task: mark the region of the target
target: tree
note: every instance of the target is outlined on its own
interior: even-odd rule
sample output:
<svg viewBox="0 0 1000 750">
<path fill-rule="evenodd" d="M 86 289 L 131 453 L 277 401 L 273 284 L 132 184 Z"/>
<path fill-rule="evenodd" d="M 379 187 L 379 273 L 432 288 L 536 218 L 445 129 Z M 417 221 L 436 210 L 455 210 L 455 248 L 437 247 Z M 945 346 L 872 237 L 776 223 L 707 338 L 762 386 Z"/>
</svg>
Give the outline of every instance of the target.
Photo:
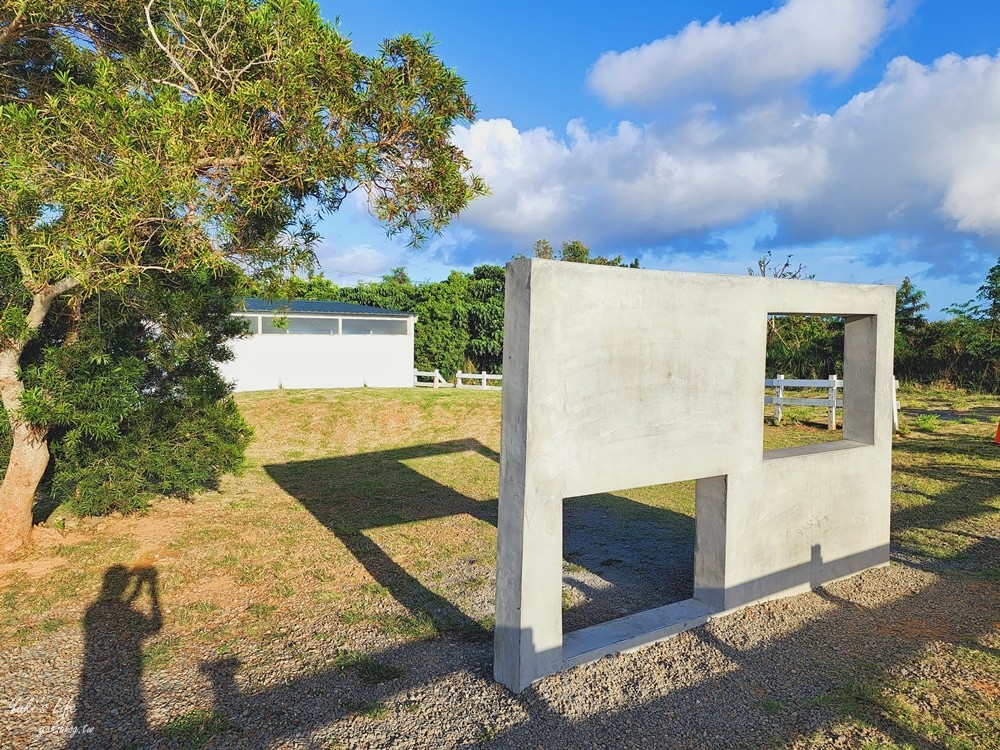
<svg viewBox="0 0 1000 750">
<path fill-rule="evenodd" d="M 532 249 L 534 257 L 542 259 L 554 259 L 554 250 L 550 242 L 544 239 L 539 239 L 534 244 Z"/>
<path fill-rule="evenodd" d="M 431 40 L 402 36 L 385 42 L 377 57 L 360 56 L 308 0 L 120 0 L 45 1 L 31 0 L 26 4 L 0 6 L 0 255 L 14 286 L 0 314 L 0 394 L 9 427 L 11 450 L 0 491 L 0 552 L 14 551 L 30 539 L 32 499 L 49 462 L 50 422 L 36 406 L 47 402 L 57 412 L 61 404 L 45 378 L 27 378 L 25 354 L 53 347 L 69 350 L 78 344 L 87 306 L 103 294 L 128 302 L 131 289 L 190 272 L 228 273 L 234 268 L 263 279 L 280 280 L 286 268 L 309 268 L 314 261 L 312 209 L 334 211 L 352 191 L 363 189 L 371 209 L 391 233 L 404 232 L 415 245 L 439 230 L 486 186 L 469 172 L 469 160 L 448 140 L 453 124 L 473 119 L 475 112 L 462 80 L 435 56 Z M 67 378 L 83 376 L 68 363 Z"/>
<path fill-rule="evenodd" d="M 772 251 L 768 250 L 765 254 L 758 259 L 756 269 L 752 266 L 748 267 L 748 275 L 766 278 L 790 279 L 797 280 L 801 279 L 810 280 L 815 278 L 815 274 L 805 274 L 805 266 L 801 262 L 793 269 L 792 262 L 793 255 L 789 254 L 781 265 L 773 265 Z"/>
<path fill-rule="evenodd" d="M 475 366 L 478 371 L 502 373 L 505 293 L 505 269 L 499 266 L 489 265 L 481 265 L 474 268 L 469 285 L 469 339 L 467 357 Z"/>
<path fill-rule="evenodd" d="M 946 339 L 950 344 L 950 350 L 954 353 L 960 353 L 966 361 L 962 369 L 968 371 L 961 377 L 972 379 L 975 387 L 994 391 L 1000 388 L 1000 259 L 990 268 L 974 299 L 944 310 L 956 316 L 952 326 L 948 326 Z"/>
<path fill-rule="evenodd" d="M 227 341 L 245 332 L 245 321 L 230 314 L 244 292 L 240 274 L 188 271 L 171 274 L 151 283 L 129 286 L 122 295 L 102 294 L 98 303 L 82 305 L 79 322 L 64 314 L 61 326 L 54 319 L 47 346 L 25 357 L 26 395 L 21 414 L 36 424 L 51 424 L 49 437 L 54 464 L 46 478 L 49 497 L 61 499 L 72 513 L 93 515 L 142 508 L 153 494 L 187 497 L 199 489 L 215 486 L 222 473 L 239 468 L 251 434 L 215 365 L 231 356 Z M 58 334 L 57 327 L 78 337 L 74 344 L 53 340 Z"/>
<path fill-rule="evenodd" d="M 637 257 L 629 264 L 625 264 L 620 254 L 612 258 L 601 256 L 591 257 L 589 247 L 579 240 L 571 240 L 563 242 L 557 259 L 563 261 L 618 267 L 640 268 Z M 538 239 L 533 246 L 533 257 L 544 259 L 556 259 L 555 253 L 551 244 L 546 239 Z"/>
<path fill-rule="evenodd" d="M 897 376 L 907 378 L 920 371 L 926 361 L 926 352 L 915 344 L 919 334 L 928 324 L 922 312 L 929 308 L 925 298 L 925 292 L 915 287 L 908 276 L 903 279 L 896 293 L 894 352 L 894 363 Z"/>
<path fill-rule="evenodd" d="M 404 266 L 402 266 L 391 268 L 387 274 L 383 275 L 382 280 L 383 282 L 392 283 L 403 285 L 410 285 L 412 282 Z"/>
<path fill-rule="evenodd" d="M 930 307 L 925 300 L 925 292 L 915 287 L 908 276 L 903 279 L 896 293 L 896 309 L 895 316 L 897 331 L 910 333 L 925 325 L 927 321 L 922 313 Z"/>
<path fill-rule="evenodd" d="M 468 304 L 469 275 L 453 269 L 445 281 L 414 287 L 415 303 L 411 309 L 418 317 L 415 328 L 415 363 L 417 368 L 425 371 L 438 368 L 446 379 L 451 379 L 457 371 L 464 368 L 469 339 Z"/>
</svg>

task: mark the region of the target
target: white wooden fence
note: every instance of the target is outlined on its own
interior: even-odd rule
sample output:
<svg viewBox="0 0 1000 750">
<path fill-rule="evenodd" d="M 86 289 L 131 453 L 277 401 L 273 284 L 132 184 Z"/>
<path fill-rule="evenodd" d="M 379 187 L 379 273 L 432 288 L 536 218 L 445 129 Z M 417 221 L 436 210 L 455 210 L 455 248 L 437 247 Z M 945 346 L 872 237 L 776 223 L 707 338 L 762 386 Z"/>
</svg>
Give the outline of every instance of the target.
<svg viewBox="0 0 1000 750">
<path fill-rule="evenodd" d="M 430 387 L 436 389 L 440 387 L 452 387 L 441 375 L 438 369 L 429 372 L 414 370 L 414 387 Z M 432 379 L 429 382 L 420 380 L 421 377 L 429 377 Z"/>
<path fill-rule="evenodd" d="M 843 399 L 838 397 L 838 389 L 843 388 L 844 381 L 837 378 L 835 374 L 824 380 L 786 379 L 783 374 L 779 374 L 773 379 L 765 378 L 764 383 L 765 388 L 771 387 L 775 388 L 775 396 L 765 395 L 763 403 L 775 405 L 775 423 L 780 423 L 782 416 L 782 407 L 786 405 L 809 406 L 826 406 L 828 410 L 828 430 L 836 429 L 836 409 L 843 406 Z M 804 398 L 788 397 L 784 396 L 786 388 L 826 389 L 828 395 L 823 398 Z"/>
<path fill-rule="evenodd" d="M 783 405 L 826 406 L 828 411 L 828 429 L 836 429 L 836 408 L 843 408 L 843 399 L 838 397 L 838 390 L 844 388 L 844 381 L 834 374 L 825 380 L 788 379 L 782 374 L 778 374 L 774 379 L 764 378 L 764 388 L 775 388 L 775 396 L 764 395 L 764 404 L 773 404 L 775 408 L 774 418 L 776 423 L 781 423 Z M 467 373 L 457 372 L 454 385 L 447 382 L 441 375 L 438 369 L 431 371 L 419 371 L 414 369 L 414 386 L 436 388 L 442 387 L 469 388 L 484 390 L 501 390 L 501 385 L 489 385 L 489 381 L 502 383 L 502 376 L 485 373 Z M 785 388 L 827 389 L 827 396 L 820 398 L 800 397 L 785 397 Z M 900 407 L 896 393 L 899 381 L 894 380 L 892 397 L 893 407 L 893 429 L 898 431 L 898 411 Z M 477 381 L 472 384 L 465 384 L 466 380 Z M 429 382 L 420 378 L 430 378 Z"/>
<path fill-rule="evenodd" d="M 844 381 L 837 378 L 835 374 L 824 380 L 786 379 L 783 374 L 778 374 L 774 379 L 765 378 L 764 383 L 765 388 L 774 387 L 775 396 L 764 395 L 764 404 L 773 404 L 775 408 L 774 415 L 775 423 L 781 423 L 783 405 L 818 406 L 826 406 L 828 413 L 828 430 L 836 429 L 836 408 L 843 408 L 843 399 L 838 397 L 838 389 L 843 389 Z M 827 396 L 820 398 L 798 398 L 785 396 L 785 388 L 827 389 Z M 898 430 L 898 412 L 900 405 L 897 396 L 898 381 L 893 380 L 892 402 L 893 406 L 892 420 L 894 432 Z"/>
<path fill-rule="evenodd" d="M 488 385 L 488 381 L 502 382 L 502 375 L 498 375 L 488 374 L 484 371 L 480 373 L 463 373 L 459 370 L 456 374 L 455 388 L 475 388 L 485 390 L 501 390 L 501 385 Z M 471 380 L 478 381 L 478 384 L 468 385 L 462 382 L 463 380 Z"/>
</svg>

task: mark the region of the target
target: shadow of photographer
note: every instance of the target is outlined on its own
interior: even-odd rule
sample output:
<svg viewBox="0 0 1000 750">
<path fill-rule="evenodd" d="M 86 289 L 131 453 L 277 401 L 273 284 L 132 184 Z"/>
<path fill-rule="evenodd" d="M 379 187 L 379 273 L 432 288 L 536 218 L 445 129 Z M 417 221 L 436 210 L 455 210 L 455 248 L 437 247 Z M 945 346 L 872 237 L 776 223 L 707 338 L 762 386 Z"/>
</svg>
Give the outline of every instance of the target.
<svg viewBox="0 0 1000 750">
<path fill-rule="evenodd" d="M 83 665 L 72 724 L 66 730 L 70 737 L 65 750 L 115 746 L 116 738 L 126 737 L 133 742 L 151 738 L 141 683 L 143 664 L 142 643 L 159 632 L 163 622 L 159 598 L 156 568 L 150 567 L 128 568 L 122 565 L 114 565 L 106 569 L 99 597 L 88 607 L 84 619 L 84 650 Z M 141 605 L 144 589 L 149 594 L 148 614 Z"/>
</svg>

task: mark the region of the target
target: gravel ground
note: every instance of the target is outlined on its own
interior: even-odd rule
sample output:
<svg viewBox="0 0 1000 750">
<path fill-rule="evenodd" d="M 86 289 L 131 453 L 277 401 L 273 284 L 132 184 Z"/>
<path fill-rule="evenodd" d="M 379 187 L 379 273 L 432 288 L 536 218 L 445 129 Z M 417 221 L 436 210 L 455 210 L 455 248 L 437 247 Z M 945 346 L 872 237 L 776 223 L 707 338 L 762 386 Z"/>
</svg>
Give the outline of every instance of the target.
<svg viewBox="0 0 1000 750">
<path fill-rule="evenodd" d="M 210 748 L 614 748 L 754 748 L 826 730 L 830 747 L 857 747 L 865 739 L 863 730 L 836 730 L 832 705 L 822 698 L 839 685 L 874 675 L 896 675 L 927 668 L 917 661 L 922 654 L 989 633 L 995 638 L 1000 612 L 1000 587 L 981 581 L 946 578 L 897 563 L 809 593 L 748 608 L 639 651 L 618 655 L 542 680 L 518 697 L 492 682 L 492 646 L 487 640 L 451 635 L 409 644 L 354 627 L 347 642 L 317 637 L 344 627 L 335 615 L 288 624 L 264 646 L 236 643 L 222 659 L 209 639 L 190 639 L 169 663 L 159 667 L 139 662 L 142 633 L 157 626 L 148 609 L 90 606 L 85 620 L 92 635 L 85 648 L 83 629 L 65 627 L 30 646 L 0 652 L 0 745 L 4 748 L 184 748 L 181 740 L 164 738 L 162 727 L 191 711 L 216 711 Z M 368 652 L 376 661 L 403 671 L 374 685 L 362 666 L 336 661 L 345 648 Z"/>
</svg>

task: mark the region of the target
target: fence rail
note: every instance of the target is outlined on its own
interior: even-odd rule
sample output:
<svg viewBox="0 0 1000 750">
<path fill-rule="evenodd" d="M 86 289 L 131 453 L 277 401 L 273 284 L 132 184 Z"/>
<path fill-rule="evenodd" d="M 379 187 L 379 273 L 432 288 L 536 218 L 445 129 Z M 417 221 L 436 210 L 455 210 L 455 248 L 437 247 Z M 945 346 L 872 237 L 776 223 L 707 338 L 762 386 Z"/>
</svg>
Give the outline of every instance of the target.
<svg viewBox="0 0 1000 750">
<path fill-rule="evenodd" d="M 459 370 L 456 374 L 455 388 L 474 388 L 484 390 L 502 390 L 501 385 L 488 385 L 488 381 L 502 381 L 502 375 L 489 374 L 484 371 L 480 373 L 464 373 Z M 479 384 L 467 385 L 462 380 L 470 380 L 479 381 Z"/>
<path fill-rule="evenodd" d="M 828 429 L 836 429 L 836 408 L 843 408 L 843 398 L 838 398 L 838 390 L 844 388 L 844 381 L 834 374 L 827 379 L 816 380 L 785 378 L 783 374 L 778 374 L 774 379 L 764 378 L 764 388 L 775 388 L 775 396 L 764 395 L 764 405 L 771 404 L 775 407 L 775 422 L 780 423 L 782 416 L 782 407 L 788 405 L 828 407 Z M 464 389 L 501 390 L 502 385 L 490 385 L 489 381 L 502 383 L 502 375 L 497 374 L 457 372 L 454 385 L 445 381 L 438 369 L 431 371 L 419 371 L 414 369 L 414 386 L 435 388 L 444 387 L 452 387 Z M 825 397 L 818 398 L 806 397 L 787 397 L 784 392 L 786 388 L 826 389 L 829 394 Z M 900 407 L 896 394 L 898 382 L 894 380 L 892 397 L 893 407 L 893 429 L 898 430 L 898 411 Z M 479 381 L 474 384 L 465 384 L 466 380 Z M 429 381 L 421 381 L 422 377 L 432 379 Z"/>
<path fill-rule="evenodd" d="M 441 375 L 438 369 L 431 371 L 421 371 L 414 369 L 414 387 L 428 387 L 436 389 L 440 387 L 452 387 Z M 429 382 L 420 380 L 421 377 L 429 377 L 432 379 Z"/>
<path fill-rule="evenodd" d="M 826 406 L 828 410 L 828 430 L 836 430 L 836 408 L 843 408 L 843 399 L 838 397 L 838 390 L 844 387 L 844 381 L 837 378 L 836 373 L 825 380 L 786 379 L 783 374 L 779 374 L 773 379 L 764 378 L 764 388 L 771 387 L 775 388 L 775 396 L 764 396 L 764 404 L 773 404 L 775 408 L 775 423 L 780 423 L 782 416 L 782 407 L 786 405 L 809 406 Z M 786 388 L 800 388 L 827 389 L 828 395 L 824 398 L 785 397 L 784 392 Z"/>
</svg>

